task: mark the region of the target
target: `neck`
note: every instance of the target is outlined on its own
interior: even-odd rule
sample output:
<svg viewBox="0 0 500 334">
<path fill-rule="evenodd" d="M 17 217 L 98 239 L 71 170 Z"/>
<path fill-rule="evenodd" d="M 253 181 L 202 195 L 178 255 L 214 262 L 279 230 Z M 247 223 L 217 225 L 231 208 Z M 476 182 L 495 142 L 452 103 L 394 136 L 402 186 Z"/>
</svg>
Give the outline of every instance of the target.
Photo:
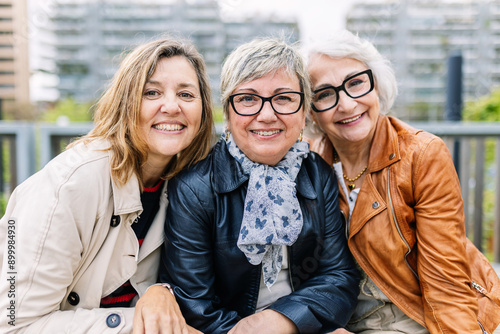
<svg viewBox="0 0 500 334">
<path fill-rule="evenodd" d="M 353 143 L 339 142 L 331 141 L 336 151 L 338 158 L 342 163 L 344 171 L 348 175 L 357 175 L 364 167 L 368 165 L 369 154 L 371 146 L 371 141 L 368 141 L 360 143 Z"/>
<path fill-rule="evenodd" d="M 142 176 L 143 186 L 147 188 L 151 188 L 155 186 L 159 181 L 164 174 L 165 169 L 168 163 L 163 162 L 159 164 L 155 164 L 149 161 L 148 161 L 143 164 L 142 169 Z"/>
</svg>

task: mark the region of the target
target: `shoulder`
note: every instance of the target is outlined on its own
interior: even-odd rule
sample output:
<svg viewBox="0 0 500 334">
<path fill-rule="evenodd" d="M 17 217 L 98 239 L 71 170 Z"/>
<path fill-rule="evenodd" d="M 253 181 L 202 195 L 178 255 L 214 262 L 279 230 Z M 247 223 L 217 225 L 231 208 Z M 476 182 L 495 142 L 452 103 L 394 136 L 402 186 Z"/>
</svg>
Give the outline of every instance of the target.
<svg viewBox="0 0 500 334">
<path fill-rule="evenodd" d="M 332 167 L 317 153 L 311 151 L 308 155 L 303 162 L 303 166 L 307 171 L 311 178 L 318 177 L 330 177 L 334 175 Z"/>
<path fill-rule="evenodd" d="M 186 198 L 189 196 L 194 196 L 203 202 L 212 197 L 213 193 L 213 176 L 216 165 L 217 159 L 221 159 L 219 158 L 221 147 L 220 142 L 215 145 L 204 159 L 186 168 L 179 173 L 168 182 L 168 190 L 169 198 L 173 199 L 182 198 Z"/>
<path fill-rule="evenodd" d="M 184 169 L 169 181 L 169 186 L 180 183 L 195 184 L 200 181 L 204 183 L 208 182 L 210 175 L 214 168 L 215 157 L 219 148 L 217 147 L 219 144 L 218 142 L 210 151 L 208 155 L 202 160 L 193 165 L 189 166 Z"/>
<path fill-rule="evenodd" d="M 423 144 L 427 143 L 431 141 L 443 141 L 439 137 L 433 134 L 421 129 L 416 128 L 403 121 L 391 116 L 386 116 L 387 122 L 389 125 L 389 131 L 395 131 L 399 137 L 400 141 L 414 142 L 419 144 Z"/>
<path fill-rule="evenodd" d="M 449 151 L 445 143 L 440 137 L 421 129 L 415 128 L 408 124 L 396 118 L 387 116 L 387 123 L 389 124 L 388 131 L 392 131 L 397 134 L 399 150 L 403 158 L 405 156 L 417 159 L 423 155 L 427 156 L 436 154 L 440 152 L 445 153 L 445 155 L 449 155 Z"/>
<path fill-rule="evenodd" d="M 105 150 L 105 146 L 101 143 L 80 143 L 63 152 L 54 158 L 39 171 L 29 178 L 26 182 L 27 184 L 42 182 L 53 187 L 59 187 L 69 182 L 76 185 L 85 185 L 85 188 L 89 188 L 92 183 L 102 181 L 109 182 L 110 176 L 110 152 Z"/>
<path fill-rule="evenodd" d="M 303 160 L 301 169 L 298 174 L 296 182 L 297 186 L 297 191 L 304 197 L 312 199 L 317 198 L 317 195 L 321 193 L 327 194 L 328 193 L 335 193 L 337 190 L 337 184 L 335 175 L 332 168 L 316 153 L 310 152 L 307 157 Z"/>
</svg>

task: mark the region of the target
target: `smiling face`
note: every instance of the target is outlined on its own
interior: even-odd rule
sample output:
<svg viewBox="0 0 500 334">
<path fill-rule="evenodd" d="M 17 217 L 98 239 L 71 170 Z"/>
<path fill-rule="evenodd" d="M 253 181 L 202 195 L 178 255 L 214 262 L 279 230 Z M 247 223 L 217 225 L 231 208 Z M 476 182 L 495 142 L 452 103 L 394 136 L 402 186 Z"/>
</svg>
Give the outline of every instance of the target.
<svg viewBox="0 0 500 334">
<path fill-rule="evenodd" d="M 202 102 L 198 80 L 195 70 L 185 57 L 180 56 L 159 59 L 155 72 L 145 84 L 139 118 L 139 130 L 142 136 L 147 143 L 149 148 L 147 163 L 155 167 L 165 167 L 172 157 L 187 147 L 192 141 L 200 129 L 202 114 Z"/>
<path fill-rule="evenodd" d="M 371 143 L 376 126 L 379 113 L 379 101 L 376 88 L 369 93 L 361 97 L 354 99 L 348 96 L 342 90 L 339 94 L 339 100 L 336 106 L 328 110 L 321 112 L 312 112 L 312 117 L 328 136 L 334 146 L 354 144 L 362 144 L 366 142 Z M 313 55 L 310 60 L 308 69 L 311 80 L 313 92 L 327 86 L 332 86 L 336 87 L 342 84 L 344 80 L 358 73 L 368 69 L 365 64 L 357 60 L 349 58 L 342 58 L 338 59 L 323 55 Z"/>
<path fill-rule="evenodd" d="M 298 112 L 292 114 L 282 115 L 274 112 L 269 102 L 265 102 L 263 108 L 258 114 L 251 116 L 243 116 L 236 114 L 230 105 L 229 112 L 228 128 L 232 133 L 235 143 L 244 154 L 251 160 L 258 163 L 270 165 L 276 165 L 285 155 L 297 140 L 301 131 L 305 124 L 305 116 L 302 106 Z M 244 93 L 250 93 L 257 94 L 263 97 L 269 97 L 280 92 L 293 91 L 300 92 L 300 85 L 297 76 L 291 76 L 283 70 L 279 70 L 249 82 L 240 84 L 231 94 Z"/>
</svg>

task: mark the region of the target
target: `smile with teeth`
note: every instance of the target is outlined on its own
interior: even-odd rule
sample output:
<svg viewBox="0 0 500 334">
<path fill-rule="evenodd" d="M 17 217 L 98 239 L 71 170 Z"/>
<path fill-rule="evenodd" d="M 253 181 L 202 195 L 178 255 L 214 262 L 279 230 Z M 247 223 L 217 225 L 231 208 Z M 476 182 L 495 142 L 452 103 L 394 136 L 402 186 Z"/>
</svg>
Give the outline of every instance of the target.
<svg viewBox="0 0 500 334">
<path fill-rule="evenodd" d="M 178 131 L 182 130 L 185 126 L 180 124 L 156 124 L 152 126 L 154 128 L 161 131 Z"/>
<path fill-rule="evenodd" d="M 363 115 L 361 114 L 359 115 L 349 119 L 344 119 L 346 120 L 339 121 L 339 123 L 344 124 L 346 124 L 357 120 Z"/>
<path fill-rule="evenodd" d="M 259 131 L 254 130 L 250 131 L 258 135 L 263 136 L 270 136 L 278 133 L 282 131 L 280 130 L 263 131 Z"/>
</svg>

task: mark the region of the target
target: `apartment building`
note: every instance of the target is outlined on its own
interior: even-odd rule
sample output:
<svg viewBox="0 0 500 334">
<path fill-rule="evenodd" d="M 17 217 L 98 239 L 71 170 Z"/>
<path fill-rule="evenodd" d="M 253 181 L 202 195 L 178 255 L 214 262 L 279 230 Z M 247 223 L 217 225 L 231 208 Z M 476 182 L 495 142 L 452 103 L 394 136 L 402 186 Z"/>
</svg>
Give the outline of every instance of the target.
<svg viewBox="0 0 500 334">
<path fill-rule="evenodd" d="M 225 22 L 221 19 L 217 2 L 213 0 L 170 1 L 166 0 L 58 0 L 51 10 L 49 23 L 40 29 L 38 49 L 38 67 L 34 71 L 51 74 L 52 80 L 40 80 L 40 89 L 48 92 L 36 99 L 48 98 L 53 100 L 70 96 L 79 101 L 91 101 L 96 100 L 115 72 L 120 60 L 120 54 L 132 46 L 149 40 L 155 36 L 166 33 L 190 38 L 204 57 L 214 92 L 214 96 L 218 96 L 218 90 L 221 66 L 224 58 L 233 47 L 256 36 L 282 30 L 298 39 L 298 24 L 294 22 Z"/>
<path fill-rule="evenodd" d="M 21 108 L 29 103 L 29 80 L 28 51 L 29 41 L 27 7 L 26 0 L 0 0 L 0 98 L 2 101 L 0 118 L 5 118 L 6 114 L 13 114 L 14 108 Z"/>
<path fill-rule="evenodd" d="M 346 28 L 373 42 L 380 52 L 391 60 L 395 69 L 400 91 L 394 110 L 397 115 L 407 120 L 432 120 L 443 119 L 447 89 L 446 85 L 447 65 L 448 57 L 457 52 L 461 53 L 463 60 L 463 96 L 466 101 L 480 97 L 488 93 L 500 84 L 500 0 L 485 1 L 481 0 L 472 1 L 462 0 L 420 1 L 412 0 L 390 1 L 362 2 L 352 7 L 346 20 Z"/>
</svg>

